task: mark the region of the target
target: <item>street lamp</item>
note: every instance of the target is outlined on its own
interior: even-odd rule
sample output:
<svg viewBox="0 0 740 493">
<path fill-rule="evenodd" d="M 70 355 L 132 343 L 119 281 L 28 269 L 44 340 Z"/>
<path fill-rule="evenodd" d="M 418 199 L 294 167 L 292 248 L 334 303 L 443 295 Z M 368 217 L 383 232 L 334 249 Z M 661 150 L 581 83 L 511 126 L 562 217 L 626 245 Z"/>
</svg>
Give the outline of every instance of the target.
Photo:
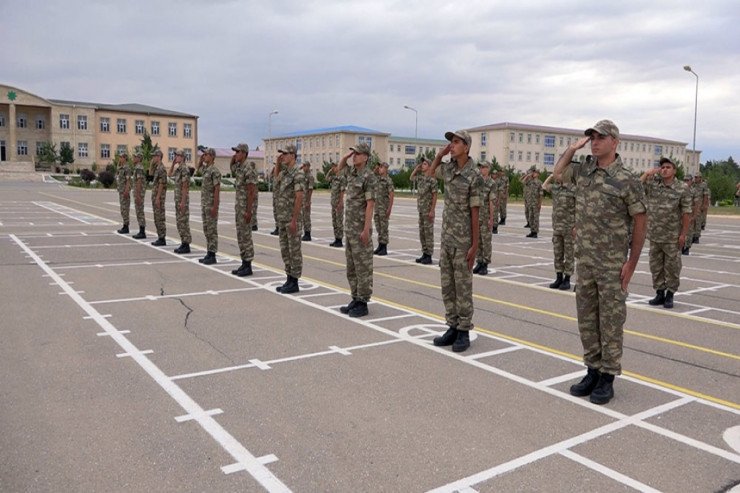
<svg viewBox="0 0 740 493">
<path fill-rule="evenodd" d="M 272 116 L 279 113 L 278 110 L 274 110 L 268 114 L 268 141 L 272 140 L 271 139 L 271 120 Z"/>
<path fill-rule="evenodd" d="M 418 137 L 418 111 L 414 108 L 404 104 L 404 108 L 413 111 L 415 114 L 415 139 L 419 138 Z"/>
<path fill-rule="evenodd" d="M 699 76 L 692 69 L 690 65 L 684 65 L 684 70 L 693 74 L 696 78 L 695 101 L 695 107 L 694 122 L 693 131 L 692 158 L 696 160 L 696 128 L 697 120 L 698 98 L 698 92 Z M 698 159 L 697 162 L 698 165 Z"/>
</svg>

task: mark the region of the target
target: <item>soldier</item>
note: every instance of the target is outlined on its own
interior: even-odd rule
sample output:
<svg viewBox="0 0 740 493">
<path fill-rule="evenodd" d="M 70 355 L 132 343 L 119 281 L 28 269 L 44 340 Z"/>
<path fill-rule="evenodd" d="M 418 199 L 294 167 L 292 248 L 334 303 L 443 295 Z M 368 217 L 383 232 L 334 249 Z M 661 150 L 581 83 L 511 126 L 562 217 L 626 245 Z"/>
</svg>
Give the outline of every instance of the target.
<svg viewBox="0 0 740 493">
<path fill-rule="evenodd" d="M 692 206 L 692 210 L 689 227 L 685 244 L 681 251 L 683 255 L 690 255 L 690 249 L 693 243 L 695 229 L 696 229 L 697 216 L 701 207 L 700 194 L 699 189 L 695 186 L 694 177 L 691 173 L 684 176 L 684 182 L 686 185 L 691 196 Z"/>
<path fill-rule="evenodd" d="M 526 227 L 530 227 L 530 233 L 525 237 L 532 238 L 537 238 L 539 229 L 539 220 L 543 193 L 542 188 L 542 184 L 539 178 L 539 172 L 534 165 L 529 170 L 528 174 L 524 176 L 523 181 L 525 188 L 524 194 L 525 196 L 525 211 L 527 223 Z"/>
<path fill-rule="evenodd" d="M 434 230 L 435 210 L 437 201 L 438 183 L 436 178 L 431 175 L 431 167 L 429 161 L 424 158 L 416 167 L 409 178 L 416 180 L 417 192 L 417 208 L 419 216 L 418 220 L 420 241 L 422 250 L 422 256 L 416 259 L 417 263 L 428 265 L 432 263 L 432 257 L 434 249 Z"/>
<path fill-rule="evenodd" d="M 662 305 L 666 308 L 674 308 L 673 297 L 679 286 L 681 267 L 681 250 L 685 244 L 692 210 L 691 196 L 687 186 L 675 179 L 676 166 L 670 159 L 662 157 L 660 161 L 660 167 L 645 171 L 640 178 L 644 186 L 648 207 L 647 237 L 650 241 L 649 264 L 656 296 L 648 302 L 653 306 Z"/>
<path fill-rule="evenodd" d="M 479 163 L 480 175 L 480 198 L 479 221 L 480 240 L 479 247 L 476 259 L 477 264 L 473 270 L 473 274 L 488 275 L 488 266 L 491 262 L 492 252 L 492 235 L 494 223 L 494 211 L 497 207 L 497 194 L 498 192 L 496 184 L 490 175 L 490 165 L 485 162 Z"/>
<path fill-rule="evenodd" d="M 258 220 L 257 216 L 258 212 L 259 195 L 259 187 L 255 187 L 255 192 L 252 210 L 251 231 L 258 231 Z M 256 162 L 253 161 L 248 164 L 253 168 L 255 175 L 257 174 Z"/>
<path fill-rule="evenodd" d="M 331 191 L 330 206 L 331 204 L 332 222 L 333 230 L 335 241 L 329 244 L 333 247 L 343 247 L 342 239 L 344 234 L 343 222 L 344 220 L 344 195 L 346 187 L 346 172 L 339 173 L 338 168 L 338 164 L 333 163 L 327 175 L 330 185 Z"/>
<path fill-rule="evenodd" d="M 698 211 L 698 216 L 695 233 L 693 239 L 693 243 L 698 243 L 701 235 L 701 231 L 705 229 L 706 222 L 709 204 L 710 204 L 710 190 L 707 182 L 703 180 L 702 174 L 699 171 L 694 177 L 694 180 L 699 192 L 700 211 Z"/>
<path fill-rule="evenodd" d="M 284 150 L 279 150 L 278 164 L 282 169 L 277 178 L 277 210 L 278 226 L 281 254 L 284 262 L 287 279 L 283 285 L 275 289 L 279 292 L 285 294 L 299 292 L 298 280 L 302 275 L 301 230 L 301 214 L 305 183 L 305 174 L 296 168 L 297 150 L 293 144 L 286 146 Z"/>
<path fill-rule="evenodd" d="M 158 239 L 151 243 L 153 246 L 166 246 L 166 238 L 165 200 L 167 188 L 167 172 L 162 161 L 162 151 L 158 149 L 152 152 L 151 166 L 153 169 L 152 192 L 152 206 L 156 230 Z"/>
<path fill-rule="evenodd" d="M 174 158 L 171 166 L 168 172 L 168 176 L 174 179 L 174 193 L 176 221 L 178 232 L 181 239 L 181 245 L 173 251 L 180 254 L 190 253 L 191 234 L 189 223 L 189 195 L 190 171 L 185 161 L 185 154 L 181 149 L 174 152 Z"/>
<path fill-rule="evenodd" d="M 350 152 L 341 158 L 337 169 L 341 173 L 347 165 L 347 160 L 351 157 L 353 161 L 353 167 L 347 171 L 347 181 L 345 225 L 346 243 L 345 247 L 346 271 L 352 298 L 349 304 L 340 308 L 341 312 L 353 317 L 361 317 L 368 314 L 367 304 L 372 296 L 373 277 L 372 219 L 376 197 L 377 177 L 367 166 L 371 151 L 368 144 L 362 143 L 350 148 Z"/>
<path fill-rule="evenodd" d="M 498 164 L 492 163 L 490 173 L 494 183 L 494 187 L 496 191 L 495 204 L 492 215 L 493 221 L 492 234 L 498 234 L 499 214 L 500 187 L 503 186 L 503 179 L 502 181 L 503 172 Z"/>
<path fill-rule="evenodd" d="M 214 148 L 208 148 L 203 151 L 198 164 L 199 169 L 205 164 L 202 174 L 201 199 L 201 207 L 203 226 L 203 231 L 206 238 L 207 248 L 207 252 L 205 257 L 199 260 L 199 262 L 208 265 L 217 264 L 216 254 L 218 247 L 218 232 L 217 228 L 220 199 L 220 188 L 221 174 L 218 168 L 214 164 L 216 154 Z"/>
<path fill-rule="evenodd" d="M 275 226 L 274 230 L 270 234 L 274 236 L 279 235 L 277 204 L 278 197 L 277 192 L 279 185 L 278 181 L 281 170 L 280 159 L 278 155 L 278 161 L 273 167 L 270 174 L 272 185 L 272 195 L 273 215 Z"/>
<path fill-rule="evenodd" d="M 241 277 L 249 276 L 253 274 L 251 263 L 254 257 L 254 249 L 252 235 L 252 222 L 253 206 L 257 192 L 257 180 L 256 169 L 249 165 L 246 161 L 250 149 L 246 143 L 241 143 L 231 149 L 235 152 L 232 159 L 235 179 L 235 217 L 237 237 L 241 261 L 240 267 L 231 271 L 232 274 Z"/>
<path fill-rule="evenodd" d="M 302 214 L 302 221 L 304 230 L 304 234 L 301 240 L 304 241 L 312 241 L 311 236 L 311 210 L 312 196 L 315 185 L 315 180 L 310 168 L 311 168 L 310 161 L 306 161 L 302 164 L 301 168 L 305 176 L 305 180 L 306 186 L 304 194 Z"/>
<path fill-rule="evenodd" d="M 554 179 L 554 175 L 550 175 L 543 184 L 543 188 L 552 194 L 552 214 L 554 266 L 556 271 L 556 280 L 548 286 L 553 289 L 569 290 L 571 286 L 570 280 L 574 267 L 574 246 L 573 229 L 575 225 L 575 211 L 576 207 L 575 188 L 572 183 L 563 183 Z"/>
<path fill-rule="evenodd" d="M 128 156 L 125 152 L 118 155 L 117 184 L 117 189 L 119 194 L 120 210 L 123 222 L 123 226 L 116 232 L 120 234 L 129 234 L 130 195 L 132 174 L 131 169 L 128 164 Z"/>
<path fill-rule="evenodd" d="M 576 187 L 576 242 L 578 283 L 576 293 L 578 326 L 584 351 L 584 361 L 588 370 L 586 376 L 577 384 L 570 387 L 570 393 L 575 396 L 589 396 L 592 403 L 607 404 L 614 395 L 613 384 L 615 375 L 620 374 L 623 343 L 623 327 L 626 317 L 626 302 L 628 286 L 637 265 L 644 241 L 646 229 L 646 209 L 644 193 L 639 180 L 625 168 L 616 150 L 619 143 L 619 130 L 611 120 L 601 120 L 584 132 L 586 136 L 571 144 L 560 157 L 554 170 L 555 179 L 565 183 L 574 183 Z M 570 163 L 575 153 L 590 141 L 593 158 L 583 163 Z M 631 245 L 627 243 L 630 217 L 634 223 Z"/>
<path fill-rule="evenodd" d="M 508 175 L 505 170 L 501 170 L 500 174 L 499 183 L 498 190 L 499 188 L 499 208 L 498 212 L 500 216 L 500 221 L 497 223 L 500 225 L 505 225 L 506 221 L 507 211 L 507 205 L 509 193 L 509 179 Z"/>
<path fill-rule="evenodd" d="M 435 346 L 452 346 L 453 352 L 462 352 L 470 347 L 469 331 L 473 328 L 472 318 L 474 310 L 472 288 L 472 269 L 479 245 L 480 180 L 473 159 L 469 157 L 471 138 L 469 133 L 463 130 L 445 132 L 445 138 L 451 142 L 434 157 L 431 172 L 439 179 L 444 179 L 445 199 L 444 203 L 440 260 L 442 298 L 445 306 L 445 317 L 448 329 L 443 335 L 435 338 L 433 342 Z M 449 154 L 451 158 L 450 162 L 442 164 L 442 158 Z"/>
<path fill-rule="evenodd" d="M 147 179 L 146 173 L 142 165 L 143 155 L 141 151 L 137 150 L 134 155 L 134 164 L 133 177 L 134 195 L 135 209 L 137 220 L 139 227 L 139 232 L 131 237 L 135 239 L 146 239 L 145 229 L 146 223 L 144 208 L 144 204 Z"/>
<path fill-rule="evenodd" d="M 374 216 L 375 224 L 378 234 L 378 245 L 373 253 L 382 256 L 387 255 L 387 245 L 389 241 L 389 236 L 388 232 L 389 226 L 389 219 L 392 210 L 394 199 L 394 185 L 392 179 L 388 174 L 389 163 L 383 162 L 376 167 L 377 180 L 376 189 L 376 196 Z"/>
</svg>

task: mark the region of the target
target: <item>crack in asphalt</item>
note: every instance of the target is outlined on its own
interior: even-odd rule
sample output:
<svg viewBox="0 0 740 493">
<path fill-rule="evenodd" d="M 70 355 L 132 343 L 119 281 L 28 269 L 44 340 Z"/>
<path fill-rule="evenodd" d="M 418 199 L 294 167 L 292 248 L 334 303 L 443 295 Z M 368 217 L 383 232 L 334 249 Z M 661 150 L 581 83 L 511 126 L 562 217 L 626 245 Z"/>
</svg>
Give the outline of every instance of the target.
<svg viewBox="0 0 740 493">
<path fill-rule="evenodd" d="M 208 340 L 202 337 L 193 329 L 188 325 L 190 316 L 194 311 L 194 309 L 190 307 L 180 298 L 175 298 L 187 311 L 184 322 L 183 327 L 192 335 L 197 339 L 202 342 L 210 346 L 214 350 L 220 354 L 225 358 L 233 365 L 237 364 L 231 357 Z"/>
</svg>

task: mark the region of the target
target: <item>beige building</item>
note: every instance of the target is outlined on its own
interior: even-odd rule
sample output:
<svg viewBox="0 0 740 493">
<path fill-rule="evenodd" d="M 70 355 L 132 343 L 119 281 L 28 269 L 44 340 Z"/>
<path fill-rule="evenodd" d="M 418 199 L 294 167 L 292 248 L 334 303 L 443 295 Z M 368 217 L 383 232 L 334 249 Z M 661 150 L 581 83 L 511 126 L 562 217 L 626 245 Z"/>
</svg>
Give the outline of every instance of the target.
<svg viewBox="0 0 740 493">
<path fill-rule="evenodd" d="M 231 147 L 223 148 L 214 148 L 216 155 L 214 163 L 219 170 L 223 177 L 231 173 L 231 160 L 234 155 L 234 152 Z M 247 162 L 254 162 L 257 171 L 260 178 L 264 179 L 265 174 L 264 151 L 257 149 L 254 150 L 250 149 L 247 159 Z M 199 150 L 198 157 L 202 154 Z"/>
<path fill-rule="evenodd" d="M 523 171 L 534 165 L 541 169 L 551 171 L 560 156 L 571 143 L 583 136 L 583 129 L 574 129 L 505 122 L 468 129 L 472 137 L 471 154 L 474 159 L 491 161 L 495 157 L 499 164 Z M 696 151 L 696 156 L 686 149 L 687 143 L 677 141 L 622 133 L 618 150 L 624 164 L 639 173 L 656 165 L 662 156 L 671 157 L 681 163 L 689 174 L 697 171 L 701 151 Z M 588 145 L 576 154 L 576 160 L 591 153 Z"/>
<path fill-rule="evenodd" d="M 419 153 L 426 154 L 432 150 L 435 154 L 443 149 L 449 142 L 443 139 L 427 139 L 393 136 L 389 136 L 388 141 L 389 146 L 388 153 L 388 163 L 391 170 L 407 167 L 412 167 L 416 165 L 416 159 Z"/>
<path fill-rule="evenodd" d="M 168 159 L 172 160 L 176 149 L 183 149 L 191 162 L 197 148 L 197 116 L 135 103 L 115 105 L 51 99 L 45 99 L 20 89 L 0 84 L 0 167 L 5 162 L 34 162 L 44 142 L 54 143 L 58 152 L 63 142 L 69 143 L 74 153 L 74 168 L 90 167 L 93 163 L 105 165 L 113 161 L 116 154 L 124 150 L 131 151 L 140 144 L 145 131 L 151 135 L 152 142 L 158 145 Z"/>
</svg>

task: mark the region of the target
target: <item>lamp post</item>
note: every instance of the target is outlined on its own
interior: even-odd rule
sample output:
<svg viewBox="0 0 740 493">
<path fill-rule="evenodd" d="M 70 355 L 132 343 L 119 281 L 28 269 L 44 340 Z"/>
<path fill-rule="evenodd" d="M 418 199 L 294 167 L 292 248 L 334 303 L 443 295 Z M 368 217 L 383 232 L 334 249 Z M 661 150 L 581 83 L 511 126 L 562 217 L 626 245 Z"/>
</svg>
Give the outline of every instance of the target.
<svg viewBox="0 0 740 493">
<path fill-rule="evenodd" d="M 268 142 L 272 143 L 271 142 L 271 120 L 272 116 L 279 113 L 278 110 L 274 110 L 268 114 Z M 272 180 L 269 180 L 269 184 L 271 189 L 272 189 Z M 265 167 L 265 175 L 267 174 L 267 170 Z M 266 158 L 267 156 L 267 151 L 265 154 Z M 265 165 L 267 164 L 266 162 Z"/>
<path fill-rule="evenodd" d="M 696 160 L 696 145 L 696 130 L 697 120 L 698 98 L 698 92 L 699 76 L 692 69 L 690 65 L 684 65 L 684 70 L 693 74 L 696 78 L 695 101 L 695 109 L 693 131 L 692 158 Z M 698 159 L 697 162 L 698 165 Z"/>
<path fill-rule="evenodd" d="M 419 138 L 418 137 L 418 111 L 414 108 L 404 104 L 404 108 L 413 111 L 415 114 L 415 139 Z"/>
</svg>

